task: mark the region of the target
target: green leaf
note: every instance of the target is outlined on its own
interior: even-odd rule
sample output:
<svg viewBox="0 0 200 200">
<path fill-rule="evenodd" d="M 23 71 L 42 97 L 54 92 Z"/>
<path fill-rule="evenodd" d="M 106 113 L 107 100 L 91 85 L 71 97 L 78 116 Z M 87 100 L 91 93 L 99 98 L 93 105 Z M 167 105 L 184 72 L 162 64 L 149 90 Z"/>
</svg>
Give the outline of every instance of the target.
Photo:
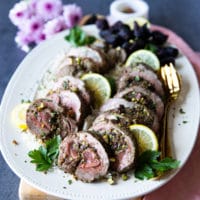
<svg viewBox="0 0 200 200">
<path fill-rule="evenodd" d="M 145 47 L 145 49 L 150 51 L 154 53 L 156 53 L 156 52 L 158 48 L 157 46 L 151 43 L 147 43 Z"/>
<path fill-rule="evenodd" d="M 52 165 L 51 160 L 47 159 L 46 156 L 43 151 L 45 149 L 39 148 L 39 150 L 34 150 L 29 152 L 28 155 L 28 156 L 32 158 L 31 163 L 35 163 L 36 165 L 36 170 L 39 171 L 47 171 Z"/>
<path fill-rule="evenodd" d="M 36 170 L 39 171 L 46 171 L 51 168 L 53 164 L 57 158 L 59 153 L 59 146 L 61 142 L 61 137 L 59 136 L 55 136 L 55 137 L 46 141 L 45 146 L 40 146 L 38 150 L 35 149 L 35 150 L 29 152 L 28 155 L 31 159 L 32 157 L 31 163 L 35 163 L 36 165 Z"/>
<path fill-rule="evenodd" d="M 65 35 L 65 40 L 66 40 L 72 44 L 72 45 L 78 47 L 76 46 L 81 46 L 88 45 L 94 42 L 96 39 L 95 37 L 87 35 L 86 34 L 80 27 L 76 26 L 75 27 L 71 29 L 69 34 L 66 37 Z"/>
<path fill-rule="evenodd" d="M 163 172 L 167 171 L 171 169 L 175 169 L 179 167 L 180 161 L 167 157 L 161 160 L 159 160 L 160 155 L 161 153 L 157 151 L 155 151 L 147 150 L 140 155 L 137 161 L 135 172 L 135 177 L 139 179 L 149 179 L 154 177 L 161 172 Z"/>
<path fill-rule="evenodd" d="M 145 163 L 150 163 L 154 160 L 157 160 L 159 157 L 161 153 L 157 151 L 148 150 L 144 152 L 143 152 L 138 159 L 138 163 L 140 164 Z"/>
<path fill-rule="evenodd" d="M 159 162 L 158 161 L 151 164 L 151 166 L 154 170 L 162 172 L 167 171 L 171 169 L 176 169 L 179 165 L 180 163 L 181 162 L 174 159 L 167 157 L 165 158 Z"/>
<path fill-rule="evenodd" d="M 47 156 L 52 160 L 56 159 L 58 155 L 59 151 L 59 146 L 61 142 L 61 137 L 59 136 L 55 136 L 55 137 L 51 139 L 46 142 Z"/>
<path fill-rule="evenodd" d="M 148 164 L 145 164 L 141 166 L 135 170 L 135 177 L 142 180 L 147 179 L 153 178 L 155 175 L 155 173 L 152 169 Z"/>
</svg>

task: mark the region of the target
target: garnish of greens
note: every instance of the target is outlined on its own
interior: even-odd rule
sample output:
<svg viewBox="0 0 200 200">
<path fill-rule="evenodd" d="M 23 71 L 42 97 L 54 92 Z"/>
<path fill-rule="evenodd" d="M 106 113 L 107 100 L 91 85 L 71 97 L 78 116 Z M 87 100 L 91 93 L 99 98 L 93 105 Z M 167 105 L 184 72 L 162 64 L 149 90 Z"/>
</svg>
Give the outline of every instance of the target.
<svg viewBox="0 0 200 200">
<path fill-rule="evenodd" d="M 36 165 L 36 171 L 47 171 L 52 167 L 56 160 L 58 156 L 59 152 L 59 146 L 61 142 L 61 140 L 60 136 L 54 136 L 53 138 L 46 141 L 44 146 L 40 146 L 37 150 L 35 149 L 31 151 L 29 151 L 28 155 L 31 159 L 32 157 L 31 163 L 35 163 Z"/>
<path fill-rule="evenodd" d="M 149 179 L 158 176 L 164 172 L 169 171 L 167 170 L 175 169 L 179 167 L 180 161 L 178 161 L 169 157 L 165 157 L 164 159 L 160 160 L 159 159 L 161 153 L 157 151 L 147 150 L 140 155 L 137 161 L 135 172 L 135 177 L 142 180 L 147 179 Z"/>
<path fill-rule="evenodd" d="M 94 36 L 87 35 L 80 27 L 76 26 L 73 28 L 72 28 L 67 36 L 65 36 L 65 40 L 66 40 L 72 44 L 72 45 L 76 47 L 81 46 L 92 44 L 96 39 Z"/>
</svg>

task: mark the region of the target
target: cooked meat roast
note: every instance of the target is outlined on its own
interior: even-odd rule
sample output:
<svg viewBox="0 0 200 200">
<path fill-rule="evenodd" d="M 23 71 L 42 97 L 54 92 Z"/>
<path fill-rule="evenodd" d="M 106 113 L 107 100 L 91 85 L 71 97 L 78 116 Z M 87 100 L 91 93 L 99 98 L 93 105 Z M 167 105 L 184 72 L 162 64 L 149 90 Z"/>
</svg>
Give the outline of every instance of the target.
<svg viewBox="0 0 200 200">
<path fill-rule="evenodd" d="M 106 54 L 101 50 L 97 48 L 94 48 L 85 46 L 83 47 L 71 48 L 67 54 L 65 60 L 64 58 L 61 64 L 60 62 L 60 65 L 56 73 L 56 77 L 62 77 L 68 75 L 79 77 L 84 73 L 93 72 L 99 73 L 103 73 L 107 72 L 110 68 L 111 67 L 108 63 L 108 58 Z"/>
<path fill-rule="evenodd" d="M 52 91 L 57 91 L 57 92 L 61 90 L 69 90 L 73 92 L 75 92 L 83 99 L 86 104 L 90 104 L 90 100 L 91 101 L 89 92 L 86 90 L 84 82 L 77 78 L 68 75 L 58 79 L 55 83 L 52 88 Z"/>
<path fill-rule="evenodd" d="M 85 182 L 91 182 L 105 176 L 107 174 L 109 166 L 109 159 L 107 154 L 103 146 L 95 136 L 95 135 L 90 132 L 78 132 L 72 135 L 68 135 L 62 142 L 60 146 L 60 148 L 58 160 L 58 166 L 66 172 L 74 174 L 76 178 Z"/>
<path fill-rule="evenodd" d="M 115 121 L 115 122 L 105 119 L 94 123 L 92 127 L 89 129 L 96 132 L 96 134 L 100 135 L 104 141 L 108 146 L 110 151 L 110 161 L 111 169 L 121 173 L 121 172 L 125 172 L 133 167 L 136 155 L 136 149 L 135 142 L 133 137 L 129 132 L 127 128 L 123 128 L 120 123 Z"/>
<path fill-rule="evenodd" d="M 159 119 L 161 119 L 163 115 L 164 111 L 164 104 L 161 98 L 155 93 L 149 90 L 138 85 L 139 86 L 135 86 L 129 87 L 121 92 L 117 93 L 114 97 L 126 99 L 127 101 L 134 102 L 144 105 L 148 108 L 154 111 L 155 111 L 158 116 Z"/>
<path fill-rule="evenodd" d="M 118 92 L 122 91 L 128 87 L 134 86 L 135 85 L 139 85 L 144 88 L 152 91 L 158 94 L 159 96 L 164 97 L 164 90 L 162 86 L 162 84 L 157 75 L 151 70 L 147 69 L 143 64 L 140 64 L 133 68 L 129 67 L 124 68 L 123 75 L 121 76 L 120 77 L 118 81 Z"/>
<path fill-rule="evenodd" d="M 159 137 L 160 124 L 164 113 L 165 95 L 161 80 L 157 74 L 147 66 L 143 64 L 139 64 L 133 67 L 122 67 L 125 61 L 127 56 L 125 52 L 122 48 L 111 48 L 111 46 L 100 41 L 97 41 L 90 46 L 76 47 L 70 49 L 66 54 L 55 71 L 55 80 L 52 84 L 48 93 L 44 98 L 34 100 L 29 107 L 27 111 L 26 118 L 27 125 L 30 131 L 38 138 L 45 140 L 51 138 L 55 135 L 61 135 L 62 141 L 59 148 L 58 165 L 64 172 L 72 174 L 79 180 L 86 182 L 92 182 L 104 177 L 110 172 L 114 171 L 119 173 L 123 173 L 134 168 L 135 161 L 137 158 L 137 146 L 134 137 L 128 127 L 133 124 L 142 124 L 147 126 L 153 130 Z M 114 91 L 112 97 L 103 104 L 99 110 L 92 108 L 93 101 L 92 96 L 86 88 L 84 82 L 80 79 L 83 74 L 92 72 L 99 73 L 116 80 L 116 92 Z"/>
<path fill-rule="evenodd" d="M 29 129 L 31 133 L 32 133 L 37 136 L 36 137 L 44 140 L 52 137 L 55 135 L 59 135 L 63 138 L 70 133 L 76 132 L 78 129 L 75 120 L 69 117 L 64 115 L 64 111 L 63 108 L 58 105 L 53 101 L 49 99 L 38 99 L 34 101 L 33 101 L 29 107 L 26 114 L 26 122 Z"/>
</svg>

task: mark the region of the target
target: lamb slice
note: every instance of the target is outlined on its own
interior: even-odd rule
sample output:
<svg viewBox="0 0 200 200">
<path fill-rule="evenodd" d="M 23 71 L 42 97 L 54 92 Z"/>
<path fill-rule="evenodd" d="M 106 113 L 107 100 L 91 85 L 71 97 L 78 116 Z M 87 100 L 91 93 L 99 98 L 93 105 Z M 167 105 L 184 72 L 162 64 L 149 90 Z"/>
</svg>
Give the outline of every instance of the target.
<svg viewBox="0 0 200 200">
<path fill-rule="evenodd" d="M 80 142 L 82 144 L 86 143 L 87 147 L 82 151 L 82 159 L 77 168 L 75 172 L 75 176 L 79 179 L 85 182 L 91 182 L 105 176 L 107 174 L 109 166 L 109 159 L 106 151 L 102 144 L 96 136 L 90 132 L 80 132 L 78 133 Z"/>
<path fill-rule="evenodd" d="M 132 102 L 128 102 L 128 101 L 122 98 L 112 98 L 108 100 L 105 102 L 106 103 L 102 105 L 100 109 L 100 112 L 105 112 L 110 110 L 117 109 L 121 106 L 123 106 L 127 108 L 131 108 L 133 107 L 133 103 Z"/>
<path fill-rule="evenodd" d="M 85 132 L 81 131 L 83 132 L 79 132 L 76 134 L 67 136 L 63 141 L 60 146 L 60 148 L 58 160 L 58 166 L 66 172 L 74 174 L 76 178 L 85 182 L 91 182 L 101 178 L 102 177 L 104 177 L 107 173 L 109 166 L 109 161 L 108 156 L 103 146 L 99 141 L 92 133 L 88 132 Z"/>
<path fill-rule="evenodd" d="M 92 72 L 99 73 L 103 73 L 105 70 L 100 65 L 90 58 L 84 57 L 85 58 L 80 58 L 72 56 L 70 56 L 65 58 L 55 71 L 55 77 L 58 78 L 69 75 L 72 76 L 79 78 L 84 74 L 87 73 Z"/>
<path fill-rule="evenodd" d="M 62 107 L 58 106 L 55 102 L 49 99 L 38 99 L 34 101 L 33 101 L 29 107 L 26 114 L 26 121 L 28 128 L 32 134 L 36 135 L 37 138 L 44 140 L 48 139 L 54 136 L 55 135 L 61 135 L 62 138 L 68 134 L 69 132 L 73 132 L 77 131 L 77 127 L 76 123 L 73 119 L 64 116 L 64 112 Z"/>
<path fill-rule="evenodd" d="M 141 64 L 135 67 L 136 68 L 126 67 L 125 69 L 122 76 L 119 78 L 118 83 L 118 92 L 123 91 L 125 88 L 130 87 L 134 85 L 140 85 L 145 88 L 148 89 L 155 91 L 159 96 L 164 97 L 164 90 L 161 82 L 158 77 L 152 70 L 148 70 L 144 65 Z"/>
<path fill-rule="evenodd" d="M 85 114 L 84 111 L 85 106 L 84 101 L 83 103 L 81 99 L 76 93 L 69 91 L 71 90 L 62 90 L 57 93 L 55 92 L 48 95 L 48 98 L 53 100 L 56 104 L 58 104 L 64 109 L 65 115 L 69 117 L 74 119 L 77 123 L 80 123 L 83 118 L 84 114 Z"/>
<path fill-rule="evenodd" d="M 127 55 L 124 49 L 120 48 L 111 48 L 105 41 L 101 40 L 96 40 L 95 42 L 90 45 L 90 47 L 94 49 L 99 50 L 103 53 L 106 58 L 107 56 L 107 58 L 109 65 L 114 67 L 114 66 L 119 64 L 124 63 L 127 57 Z"/>
<path fill-rule="evenodd" d="M 104 141 L 108 146 L 110 150 L 109 157 L 110 155 L 110 164 L 112 169 L 120 173 L 128 171 L 128 170 L 133 168 L 136 155 L 136 148 L 135 141 L 133 137 L 128 131 L 128 130 L 110 121 L 108 122 L 105 120 L 93 125 L 90 129 L 93 131 L 95 131 L 95 133 L 101 136 Z"/>
<path fill-rule="evenodd" d="M 162 117 L 164 112 L 164 104 L 161 98 L 155 93 L 138 85 L 139 86 L 133 86 L 126 89 L 125 90 L 118 93 L 113 97 L 117 98 L 123 98 L 130 102 L 134 102 L 139 103 L 154 111 L 155 111 L 158 116 L 158 117 L 160 121 Z"/>
<path fill-rule="evenodd" d="M 85 83 L 81 80 L 72 76 L 65 76 L 61 78 L 60 78 L 56 81 L 52 87 L 52 91 L 69 90 L 70 90 L 77 93 L 85 102 L 85 103 L 90 104 L 91 99 L 89 94 L 85 87 Z"/>
<path fill-rule="evenodd" d="M 118 125 L 124 128 L 128 128 L 129 126 L 130 124 L 131 126 L 132 120 L 128 117 L 130 116 L 127 116 L 123 113 L 118 112 L 115 110 L 109 110 L 109 111 L 102 113 L 96 117 L 91 126 L 92 126 L 92 127 L 97 125 L 102 122 L 107 121 L 108 123 L 111 122 L 114 124 Z"/>
<path fill-rule="evenodd" d="M 62 170 L 67 173 L 74 173 L 76 169 L 76 167 L 80 161 L 81 159 L 81 152 L 79 148 L 79 139 L 77 134 L 69 134 L 69 135 L 65 137 L 63 141 L 61 143 L 59 148 L 58 165 Z"/>
<path fill-rule="evenodd" d="M 120 107 L 112 110 L 109 110 L 101 114 L 94 120 L 93 124 L 98 123 L 98 121 L 102 121 L 106 119 L 108 121 L 115 121 L 119 123 L 122 126 L 126 128 L 130 125 L 133 124 L 143 124 L 154 130 L 157 134 L 158 132 L 160 127 L 158 117 L 155 113 L 155 112 L 148 108 L 144 105 L 133 102 L 130 103 L 132 103 L 132 107 L 131 108 L 127 108 L 121 105 Z M 113 118 L 115 117 L 116 119 Z M 111 113 L 111 117 L 110 115 Z"/>
<path fill-rule="evenodd" d="M 94 63 L 97 69 L 98 72 L 99 70 L 99 73 L 103 73 L 107 71 L 108 66 L 107 59 L 105 55 L 105 54 L 98 50 L 87 46 L 82 47 L 72 48 L 71 48 L 68 53 L 68 56 L 71 57 L 75 57 L 81 59 L 86 58 L 91 59 Z"/>
</svg>

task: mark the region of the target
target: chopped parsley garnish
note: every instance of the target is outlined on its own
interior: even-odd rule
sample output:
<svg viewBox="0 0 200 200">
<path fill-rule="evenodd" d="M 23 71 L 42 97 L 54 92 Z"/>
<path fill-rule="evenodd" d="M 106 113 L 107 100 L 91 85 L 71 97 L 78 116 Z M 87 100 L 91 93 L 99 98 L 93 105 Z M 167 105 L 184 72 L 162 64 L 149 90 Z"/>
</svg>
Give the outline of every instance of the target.
<svg viewBox="0 0 200 200">
<path fill-rule="evenodd" d="M 144 49 L 148 50 L 154 53 L 156 53 L 156 52 L 158 49 L 159 48 L 155 45 L 151 43 L 148 43 L 146 44 Z"/>
<path fill-rule="evenodd" d="M 70 180 L 72 179 L 68 180 L 68 184 L 71 185 L 72 184 L 72 180 Z"/>
<path fill-rule="evenodd" d="M 169 170 L 178 168 L 180 163 L 180 161 L 178 161 L 172 158 L 168 157 L 164 158 L 165 159 L 159 160 L 159 158 L 161 153 L 157 151 L 147 150 L 140 155 L 137 162 L 135 173 L 135 177 L 142 180 L 147 179 L 149 179 L 155 177 L 161 173 L 162 173 Z"/>
<path fill-rule="evenodd" d="M 189 121 L 183 121 L 184 125 L 185 124 Z"/>
<path fill-rule="evenodd" d="M 22 103 L 31 103 L 31 101 L 30 100 L 26 100 L 22 99 L 21 102 Z"/>
<path fill-rule="evenodd" d="M 32 157 L 31 163 L 35 163 L 36 165 L 36 171 L 45 171 L 45 172 L 52 167 L 54 163 L 58 156 L 59 150 L 59 146 L 61 142 L 61 140 L 60 136 L 55 136 L 54 138 L 50 139 L 45 142 L 45 146 L 40 146 L 37 150 L 35 149 L 31 151 L 29 151 L 28 155 L 31 159 Z"/>
<path fill-rule="evenodd" d="M 69 34 L 66 37 L 65 35 L 65 40 L 66 40 L 72 44 L 72 45 L 76 47 L 78 46 L 82 46 L 92 44 L 96 39 L 95 37 L 88 35 L 80 28 L 80 27 L 76 26 L 75 27 L 71 29 Z"/>
<path fill-rule="evenodd" d="M 135 76 L 135 79 L 134 77 L 135 81 L 139 82 L 140 80 L 140 76 Z"/>
<path fill-rule="evenodd" d="M 181 108 L 180 107 L 179 111 L 181 114 L 185 114 L 185 111 Z"/>
</svg>

